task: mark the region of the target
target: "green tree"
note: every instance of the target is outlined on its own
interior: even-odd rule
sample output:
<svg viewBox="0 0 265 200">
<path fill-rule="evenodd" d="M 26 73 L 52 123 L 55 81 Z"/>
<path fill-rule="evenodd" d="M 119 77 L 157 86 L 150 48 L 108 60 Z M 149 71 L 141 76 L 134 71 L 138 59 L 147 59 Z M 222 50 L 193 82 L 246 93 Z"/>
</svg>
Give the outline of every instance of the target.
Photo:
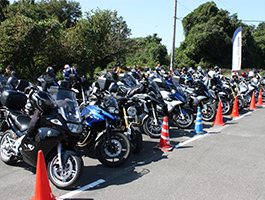
<svg viewBox="0 0 265 200">
<path fill-rule="evenodd" d="M 38 75 L 43 73 L 48 65 L 54 64 L 52 61 L 57 59 L 60 45 L 60 32 L 62 28 L 59 22 L 55 19 L 35 21 L 30 18 L 18 14 L 12 18 L 6 20 L 1 24 L 0 31 L 0 39 L 1 37 L 0 46 L 0 54 L 1 64 L 5 66 L 9 64 L 13 64 L 16 68 L 16 70 L 19 74 L 21 78 L 29 79 L 29 77 L 34 77 L 35 79 Z"/>
<path fill-rule="evenodd" d="M 131 33 L 131 31 L 122 17 L 119 17 L 117 11 L 103 10 L 98 9 L 94 11 L 87 12 L 85 18 L 78 21 L 75 27 L 71 28 L 67 31 L 65 35 L 65 40 L 62 42 L 69 51 L 71 61 L 79 64 L 79 69 L 84 72 L 88 72 L 91 78 L 93 77 L 95 69 L 99 67 L 102 69 L 106 68 L 109 63 L 123 56 L 128 50 L 128 37 Z"/>
<path fill-rule="evenodd" d="M 59 22 L 64 24 L 65 28 L 73 27 L 78 20 L 78 19 L 82 17 L 82 13 L 80 3 L 78 2 L 66 0 L 42 0 L 38 2 L 36 4 L 34 0 L 23 0 L 15 2 L 9 7 L 10 15 L 14 14 L 19 13 L 28 17 L 35 20 L 42 20 L 57 17 L 57 18 Z"/>
<path fill-rule="evenodd" d="M 255 41 L 257 45 L 260 57 L 263 58 L 260 62 L 261 62 L 261 68 L 265 69 L 265 58 L 264 60 L 265 56 L 265 23 L 263 22 L 259 24 L 257 28 L 253 31 L 253 34 L 252 34 Z"/>
<path fill-rule="evenodd" d="M 131 52 L 127 54 L 126 59 L 126 64 L 130 66 L 137 64 L 137 65 L 143 67 L 141 66 L 146 65 L 152 68 L 156 67 L 158 63 L 162 65 L 169 65 L 169 60 L 167 57 L 167 51 L 166 46 L 161 44 L 162 39 L 158 37 L 156 33 L 143 38 L 138 38 L 132 39 L 133 41 L 132 43 L 133 45 L 131 49 Z"/>
<path fill-rule="evenodd" d="M 6 18 L 4 12 L 5 14 L 5 11 L 6 7 L 10 4 L 9 0 L 1 0 L 0 3 L 0 22 L 4 21 Z"/>
<path fill-rule="evenodd" d="M 73 27 L 79 19 L 80 18 L 82 17 L 82 13 L 80 3 L 78 2 L 67 0 L 42 0 L 40 3 L 40 7 L 47 12 L 48 16 L 53 16 L 53 15 L 57 17 L 60 23 L 64 23 L 65 24 L 65 28 Z"/>
<path fill-rule="evenodd" d="M 179 67 L 195 67 L 197 64 L 207 68 L 210 68 L 216 65 L 225 68 L 231 68 L 232 58 L 232 40 L 234 31 L 241 25 L 243 28 L 243 40 L 242 44 L 243 52 L 242 68 L 246 68 L 253 65 L 257 66 L 260 64 L 260 60 L 257 51 L 256 45 L 251 34 L 252 27 L 247 26 L 240 21 L 235 14 L 230 16 L 228 11 L 223 10 L 219 10 L 214 2 L 208 2 L 201 5 L 191 13 L 184 18 L 182 22 L 183 24 L 185 35 L 185 39 L 176 51 L 175 63 Z"/>
</svg>

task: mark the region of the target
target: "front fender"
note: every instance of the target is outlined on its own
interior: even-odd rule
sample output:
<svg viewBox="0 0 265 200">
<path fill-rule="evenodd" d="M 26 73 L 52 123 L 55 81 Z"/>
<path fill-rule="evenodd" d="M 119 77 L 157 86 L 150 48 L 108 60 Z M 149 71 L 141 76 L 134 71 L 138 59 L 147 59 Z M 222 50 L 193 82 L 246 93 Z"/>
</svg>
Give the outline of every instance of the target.
<svg viewBox="0 0 265 200">
<path fill-rule="evenodd" d="M 70 155 L 73 155 L 81 157 L 81 155 L 78 151 L 72 150 L 67 150 L 63 153 L 62 158 L 62 163 L 65 164 L 67 160 Z"/>
</svg>

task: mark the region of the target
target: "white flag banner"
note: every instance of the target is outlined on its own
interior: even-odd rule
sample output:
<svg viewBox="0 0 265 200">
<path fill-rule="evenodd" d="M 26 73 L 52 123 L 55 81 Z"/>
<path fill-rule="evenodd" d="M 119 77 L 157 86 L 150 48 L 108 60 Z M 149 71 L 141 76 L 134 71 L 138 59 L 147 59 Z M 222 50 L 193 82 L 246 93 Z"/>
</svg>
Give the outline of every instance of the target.
<svg viewBox="0 0 265 200">
<path fill-rule="evenodd" d="M 232 71 L 240 70 L 241 69 L 242 57 L 242 26 L 238 27 L 234 33 L 233 38 L 232 61 Z"/>
</svg>

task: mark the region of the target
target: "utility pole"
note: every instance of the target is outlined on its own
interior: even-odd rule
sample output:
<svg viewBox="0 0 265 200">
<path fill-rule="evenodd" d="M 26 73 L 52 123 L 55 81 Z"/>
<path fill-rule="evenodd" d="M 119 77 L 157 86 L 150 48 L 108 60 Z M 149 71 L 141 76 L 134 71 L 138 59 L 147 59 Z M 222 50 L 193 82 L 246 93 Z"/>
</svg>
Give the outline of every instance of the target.
<svg viewBox="0 0 265 200">
<path fill-rule="evenodd" d="M 177 15 L 176 17 L 177 13 L 176 15 L 177 11 L 177 0 L 175 0 L 174 11 L 173 26 L 173 32 L 172 47 L 171 58 L 170 67 L 170 71 L 175 70 L 173 69 L 174 67 L 174 59 L 175 45 L 175 41 L 176 27 L 176 23 Z"/>
</svg>

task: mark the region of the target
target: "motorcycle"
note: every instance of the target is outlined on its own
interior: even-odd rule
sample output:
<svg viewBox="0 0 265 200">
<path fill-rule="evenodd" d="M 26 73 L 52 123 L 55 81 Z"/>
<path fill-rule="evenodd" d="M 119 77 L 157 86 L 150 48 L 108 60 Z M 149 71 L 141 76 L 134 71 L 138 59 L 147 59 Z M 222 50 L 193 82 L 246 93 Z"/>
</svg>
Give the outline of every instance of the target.
<svg viewBox="0 0 265 200">
<path fill-rule="evenodd" d="M 190 82 L 189 80 L 189 88 L 187 85 L 185 89 L 186 94 L 188 97 L 189 101 L 188 103 L 190 108 L 192 108 L 195 112 L 200 105 L 201 109 L 202 120 L 206 121 L 210 121 L 213 120 L 216 114 L 217 101 L 216 100 L 217 98 L 213 90 L 208 89 L 204 83 L 199 79 L 197 79 Z"/>
<path fill-rule="evenodd" d="M 141 115 L 145 115 L 143 114 L 149 111 L 148 110 L 144 103 L 140 100 L 136 98 L 129 98 L 118 96 L 114 96 L 109 93 L 109 94 L 104 96 L 103 101 L 103 105 L 106 110 L 117 118 L 119 122 L 115 128 L 115 129 L 123 131 L 128 137 L 131 143 L 132 148 L 132 152 L 136 154 L 140 152 L 142 149 L 142 133 L 141 133 L 139 120 L 141 116 Z"/>
<path fill-rule="evenodd" d="M 167 86 L 165 88 L 168 90 L 161 91 L 161 93 L 165 102 L 166 103 L 170 118 L 172 118 L 174 124 L 178 127 L 184 129 L 184 128 L 188 128 L 193 124 L 194 120 L 194 113 L 193 111 L 187 104 L 188 101 L 183 88 L 178 84 L 174 84 L 172 81 L 168 80 L 167 82 Z"/>
<path fill-rule="evenodd" d="M 142 122 L 141 125 L 143 129 L 146 134 L 153 138 L 158 138 L 161 136 L 161 132 L 163 120 L 164 116 L 168 115 L 167 105 L 164 101 L 159 88 L 155 82 L 145 77 L 137 86 L 132 88 L 131 90 L 127 92 L 126 97 L 130 98 L 133 97 L 138 99 L 145 103 L 148 110 L 148 112 L 143 115 L 142 116 L 142 117 L 138 120 Z"/>
<path fill-rule="evenodd" d="M 112 128 L 117 121 L 115 117 L 99 107 L 95 105 L 88 105 L 83 108 L 81 114 L 84 120 L 85 127 L 82 133 L 81 138 L 77 145 L 81 147 L 92 147 L 95 151 L 97 157 L 100 162 L 104 165 L 110 167 L 115 167 L 119 166 L 125 162 L 129 157 L 131 153 L 131 147 L 129 139 L 121 132 L 113 131 Z"/>
<path fill-rule="evenodd" d="M 142 148 L 142 136 L 138 122 L 136 116 L 129 116 L 134 113 L 134 109 L 137 109 L 138 114 L 142 111 L 141 106 L 139 101 L 130 101 L 129 99 L 116 95 L 112 94 L 114 86 L 117 90 L 117 86 L 114 82 L 109 86 L 109 91 L 105 90 L 100 90 L 97 83 L 92 84 L 92 90 L 89 96 L 89 105 L 97 105 L 99 106 L 112 115 L 117 118 L 118 122 L 115 127 L 116 132 L 118 130 L 126 135 L 130 141 L 132 149 L 132 152 L 136 154 L 140 152 Z"/>
<path fill-rule="evenodd" d="M 33 89 L 30 92 L 28 97 L 24 93 L 13 90 L 7 90 L 2 93 L 1 100 L 5 114 L 5 118 L 2 122 L 0 129 L 2 136 L 0 146 L 0 151 L 1 159 L 4 163 L 12 165 L 19 160 L 23 160 L 26 163 L 36 168 L 38 150 L 42 150 L 43 152 L 46 163 L 48 176 L 51 182 L 57 187 L 63 189 L 69 189 L 74 187 L 80 179 L 83 167 L 83 162 L 81 156 L 75 148 L 76 143 L 78 142 L 83 128 L 81 121 L 81 116 L 71 91 L 59 90 L 54 93 L 56 101 L 46 92 Z M 33 138 L 29 138 L 26 136 L 31 121 L 30 117 L 21 111 L 24 107 L 29 97 L 30 100 L 36 111 L 42 113 L 39 118 L 39 122 L 34 124 L 36 125 Z"/>
</svg>

